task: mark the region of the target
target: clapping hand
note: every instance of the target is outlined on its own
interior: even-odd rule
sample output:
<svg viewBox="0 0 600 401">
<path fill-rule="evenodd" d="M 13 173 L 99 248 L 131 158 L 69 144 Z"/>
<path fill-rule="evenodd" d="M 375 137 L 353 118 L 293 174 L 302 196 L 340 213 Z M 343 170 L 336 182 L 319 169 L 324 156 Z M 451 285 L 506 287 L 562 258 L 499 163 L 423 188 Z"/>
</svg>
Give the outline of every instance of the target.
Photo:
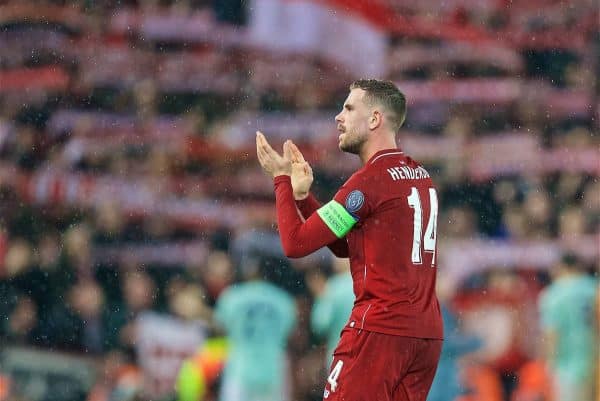
<svg viewBox="0 0 600 401">
<path fill-rule="evenodd" d="M 260 131 L 256 131 L 256 142 L 258 159 L 264 171 L 273 178 L 280 175 L 292 175 L 292 164 L 289 146 L 286 152 L 286 147 L 284 144 L 284 155 L 282 156 L 273 149 L 268 142 L 263 134 Z"/>
<path fill-rule="evenodd" d="M 287 140 L 284 145 L 284 154 L 288 154 L 291 156 L 292 168 L 291 180 L 295 199 L 299 201 L 308 197 L 313 180 L 313 174 L 312 169 L 308 162 L 306 162 L 302 154 L 296 145 L 291 140 Z"/>
<path fill-rule="evenodd" d="M 298 148 L 291 140 L 287 140 L 283 146 L 283 156 L 277 153 L 270 145 L 263 134 L 257 130 L 256 142 L 258 159 L 264 171 L 268 173 L 273 178 L 279 175 L 290 175 L 295 199 L 298 200 L 304 199 L 308 196 L 313 180 L 313 174 L 311 166 L 306 161 Z"/>
</svg>

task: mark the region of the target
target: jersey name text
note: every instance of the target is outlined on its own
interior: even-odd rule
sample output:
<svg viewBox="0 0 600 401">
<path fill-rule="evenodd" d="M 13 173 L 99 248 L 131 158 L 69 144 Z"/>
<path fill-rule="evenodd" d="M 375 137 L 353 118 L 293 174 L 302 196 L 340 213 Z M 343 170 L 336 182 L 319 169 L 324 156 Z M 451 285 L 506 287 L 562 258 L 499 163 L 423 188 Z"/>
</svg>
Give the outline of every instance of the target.
<svg viewBox="0 0 600 401">
<path fill-rule="evenodd" d="M 424 168 L 420 166 L 415 169 L 407 166 L 396 167 L 388 168 L 387 171 L 391 177 L 394 181 L 402 179 L 409 179 L 413 180 L 418 179 L 423 179 L 430 178 L 429 174 Z"/>
</svg>

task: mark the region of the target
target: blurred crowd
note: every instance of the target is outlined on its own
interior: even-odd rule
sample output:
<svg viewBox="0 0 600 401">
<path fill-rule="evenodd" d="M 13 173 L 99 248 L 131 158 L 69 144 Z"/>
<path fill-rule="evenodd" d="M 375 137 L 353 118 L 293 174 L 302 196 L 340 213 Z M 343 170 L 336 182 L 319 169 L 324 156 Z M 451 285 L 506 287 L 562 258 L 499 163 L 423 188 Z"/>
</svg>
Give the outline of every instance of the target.
<svg viewBox="0 0 600 401">
<path fill-rule="evenodd" d="M 78 399 L 94 401 L 148 399 L 148 388 L 169 400 L 178 364 L 170 372 L 157 374 L 145 353 L 168 353 L 180 363 L 205 338 L 220 332 L 211 315 L 221 293 L 240 280 L 250 259 L 271 268 L 270 279 L 294 297 L 298 319 L 287 343 L 293 401 L 321 400 L 325 376 L 326 341 L 311 330 L 311 307 L 336 269 L 328 252 L 293 261 L 282 256 L 275 229 L 272 184 L 261 172 L 253 150 L 255 129 L 261 128 L 279 147 L 285 138 L 293 138 L 315 170 L 314 192 L 321 201 L 328 200 L 359 163 L 337 150 L 334 118 L 354 77 L 353 70 L 312 54 L 282 54 L 254 46 L 247 34 L 252 2 L 236 0 L 0 1 L 0 351 L 31 349 L 77 359 L 95 373 L 86 388 L 66 399 L 60 392 L 39 392 L 25 371 L 36 366 L 0 363 L 0 400 L 23 401 Z M 534 0 L 530 1 L 477 0 L 380 1 L 408 24 L 388 30 L 384 74 L 406 92 L 410 109 L 398 144 L 432 173 L 440 195 L 439 296 L 451 319 L 451 337 L 471 345 L 458 363 L 461 399 L 468 401 L 564 401 L 540 392 L 527 396 L 523 386 L 546 389 L 543 378 L 544 354 L 538 299 L 569 254 L 583 274 L 597 279 L 600 234 L 599 75 L 598 5 L 593 1 Z M 139 327 L 144 316 L 158 316 L 185 324 L 201 323 L 203 336 L 187 348 L 149 350 L 142 345 L 161 339 L 142 339 Z M 165 387 L 149 381 L 165 380 Z"/>
</svg>

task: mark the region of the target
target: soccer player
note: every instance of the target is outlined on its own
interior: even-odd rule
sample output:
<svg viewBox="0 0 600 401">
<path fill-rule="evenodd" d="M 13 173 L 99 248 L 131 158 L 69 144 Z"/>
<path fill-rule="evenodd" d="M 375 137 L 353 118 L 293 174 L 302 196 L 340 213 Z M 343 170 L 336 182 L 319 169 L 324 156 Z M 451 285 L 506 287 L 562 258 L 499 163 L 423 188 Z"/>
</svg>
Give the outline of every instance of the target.
<svg viewBox="0 0 600 401">
<path fill-rule="evenodd" d="M 289 335 L 296 322 L 296 308 L 294 300 L 288 293 L 262 278 L 261 269 L 266 268 L 265 263 L 255 263 L 246 260 L 241 270 L 246 281 L 229 287 L 218 298 L 215 310 L 215 320 L 225 328 L 229 346 L 228 357 L 224 370 L 220 395 L 221 401 L 289 401 L 287 358 L 285 351 Z"/>
<path fill-rule="evenodd" d="M 312 182 L 312 172 L 291 140 L 285 142 L 283 156 L 274 151 L 262 133 L 257 132 L 257 156 L 262 167 L 274 180 L 278 228 L 284 251 L 288 257 L 302 257 L 326 245 L 339 257 L 349 257 L 356 300 L 350 318 L 343 331 L 336 349 L 324 392 L 324 401 L 367 401 L 425 401 L 434 377 L 442 346 L 443 330 L 440 309 L 435 293 L 436 271 L 436 235 L 438 204 L 437 194 L 429 174 L 420 164 L 406 155 L 397 147 L 395 137 L 405 119 L 406 107 L 405 97 L 392 82 L 378 80 L 358 80 L 353 83 L 342 110 L 335 118 L 339 134 L 339 149 L 359 156 L 363 166 L 346 181 L 331 201 L 322 206 L 309 192 L 309 187 L 297 187 Z"/>
<path fill-rule="evenodd" d="M 597 339 L 597 316 L 595 312 L 598 283 L 595 279 L 583 272 L 579 263 L 574 256 L 567 254 L 562 259 L 553 269 L 553 283 L 540 294 L 539 303 L 540 317 L 546 351 L 546 356 L 556 383 L 555 395 L 557 400 L 582 401 L 593 399 L 593 389 L 596 365 Z"/>
</svg>

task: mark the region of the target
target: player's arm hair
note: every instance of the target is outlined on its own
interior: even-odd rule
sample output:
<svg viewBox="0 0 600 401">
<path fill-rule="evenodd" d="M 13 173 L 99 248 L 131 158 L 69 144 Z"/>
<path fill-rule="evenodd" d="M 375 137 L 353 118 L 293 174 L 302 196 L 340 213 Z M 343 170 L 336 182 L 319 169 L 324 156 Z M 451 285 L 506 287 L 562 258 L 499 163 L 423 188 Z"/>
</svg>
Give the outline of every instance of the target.
<svg viewBox="0 0 600 401">
<path fill-rule="evenodd" d="M 313 214 L 322 206 L 321 204 L 311 192 L 308 197 L 302 200 L 297 200 L 296 205 L 298 209 L 304 218 L 307 219 Z M 349 258 L 349 252 L 347 240 L 344 238 L 340 238 L 327 246 L 336 257 L 341 258 Z"/>
<path fill-rule="evenodd" d="M 280 238 L 285 255 L 291 258 L 297 258 L 306 256 L 327 245 L 334 243 L 338 238 L 328 227 L 319 216 L 314 212 L 304 223 L 298 213 L 294 200 L 290 177 L 283 175 L 275 178 L 274 182 L 276 199 L 277 219 Z"/>
</svg>

